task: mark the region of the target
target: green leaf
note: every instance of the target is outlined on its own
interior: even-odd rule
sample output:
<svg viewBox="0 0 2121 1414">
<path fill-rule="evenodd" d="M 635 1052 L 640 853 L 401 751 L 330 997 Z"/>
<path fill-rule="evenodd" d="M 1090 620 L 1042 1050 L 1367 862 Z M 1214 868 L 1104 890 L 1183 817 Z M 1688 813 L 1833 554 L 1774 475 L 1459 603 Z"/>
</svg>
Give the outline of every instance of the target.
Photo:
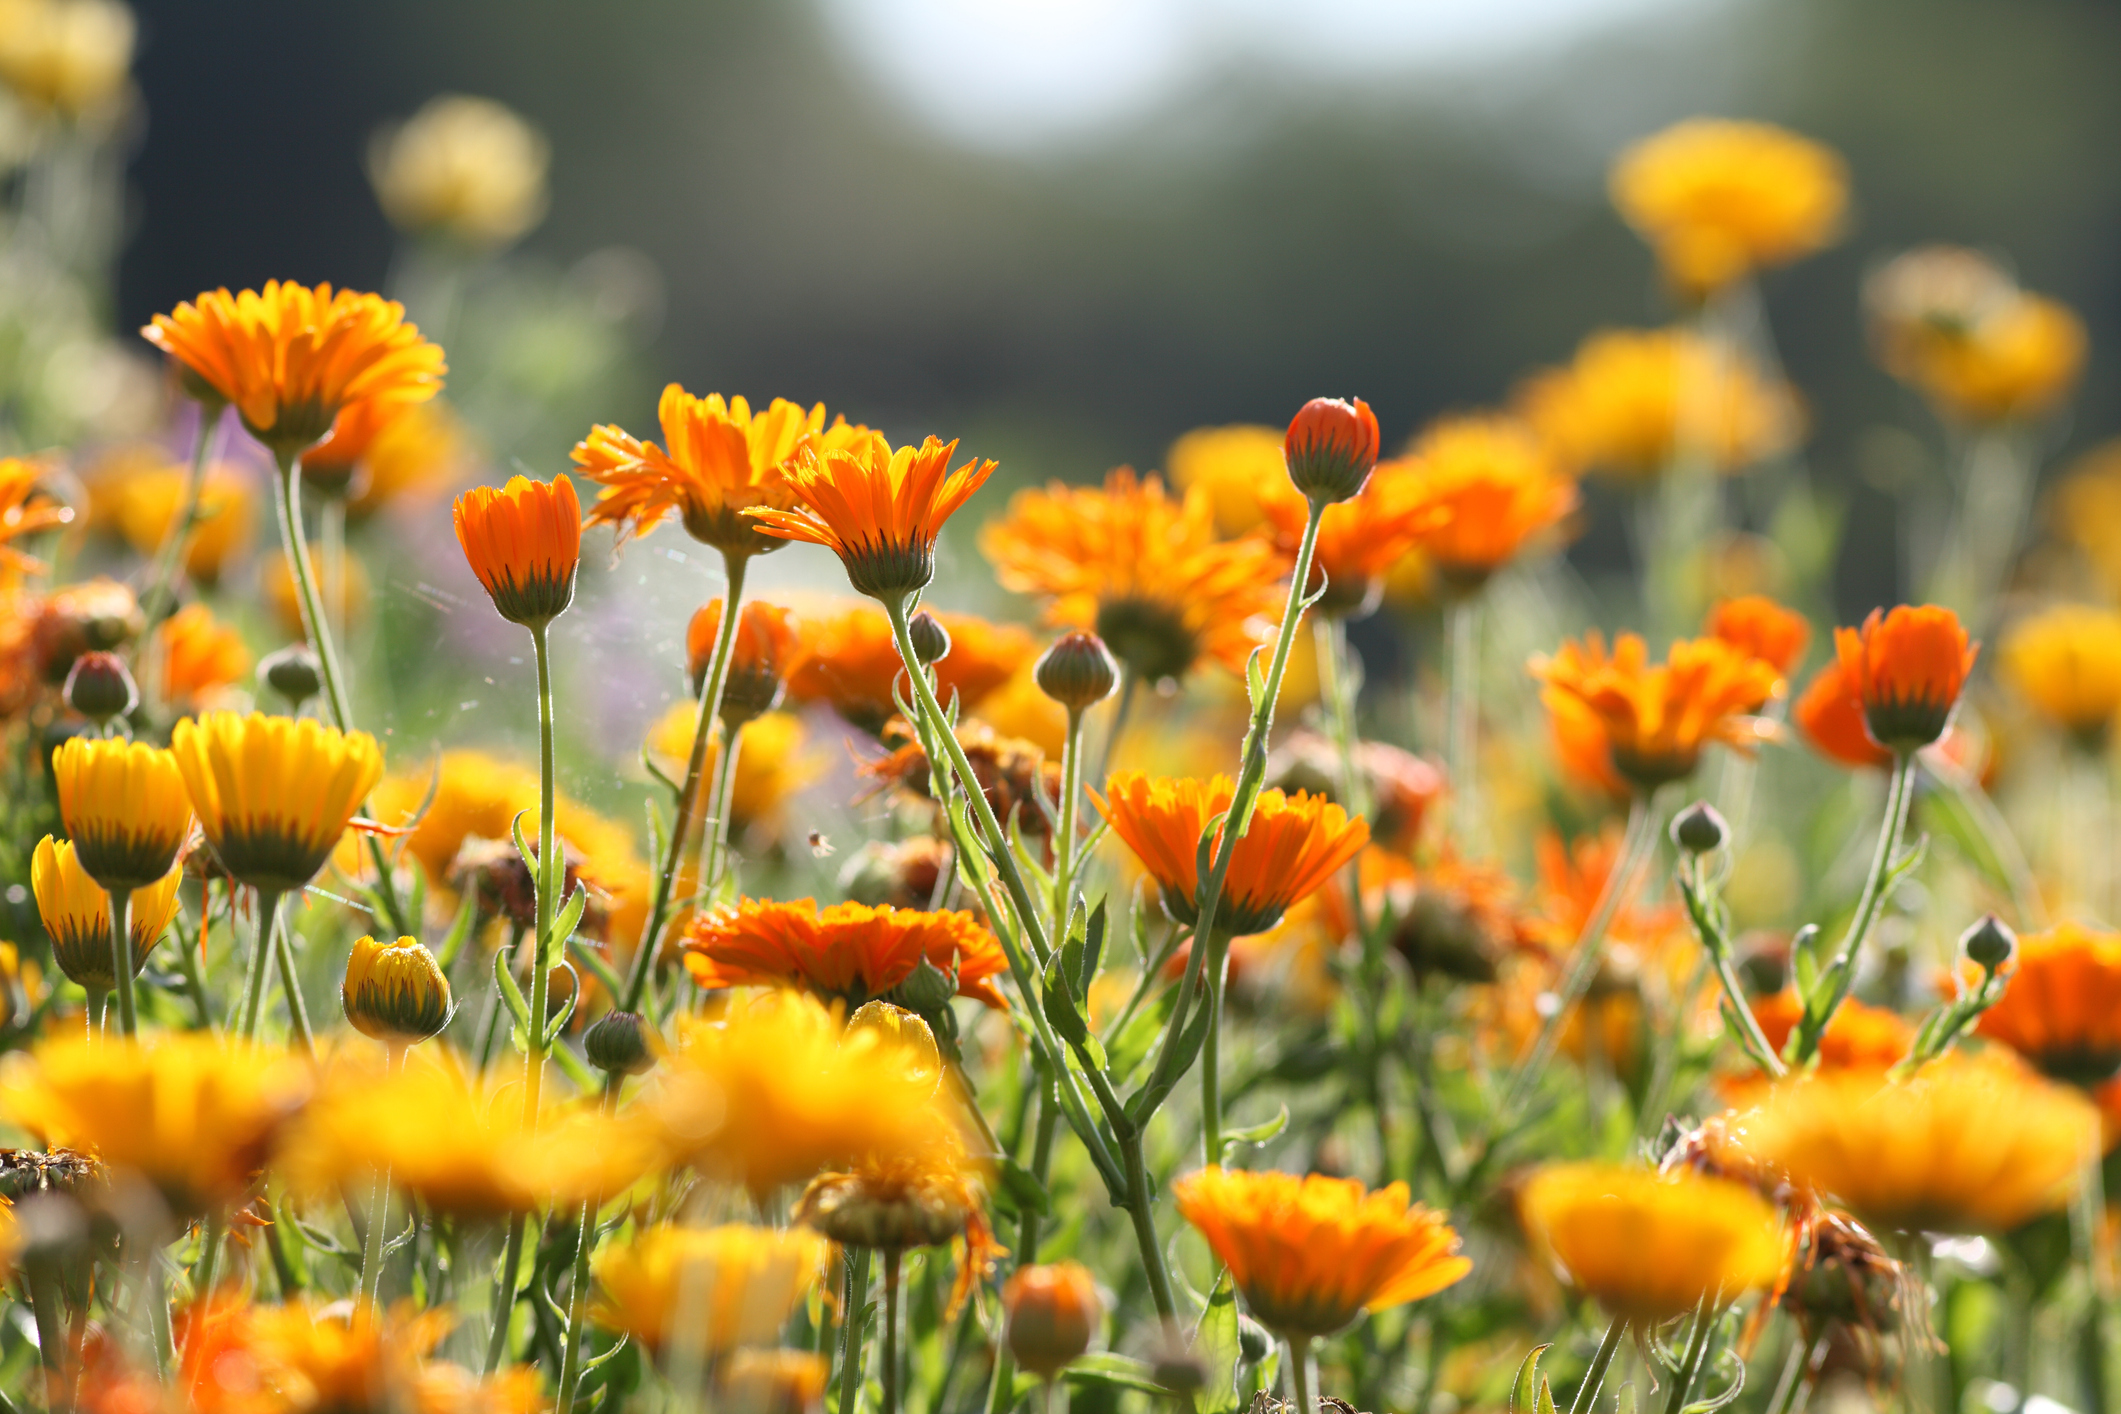
<svg viewBox="0 0 2121 1414">
<path fill-rule="evenodd" d="M 1102 897 L 1089 917 L 1076 974 L 1077 993 L 1087 997 L 1100 968 L 1106 941 L 1108 923 L 1106 903 Z"/>
<path fill-rule="evenodd" d="M 556 957 L 563 952 L 566 941 L 572 937 L 586 909 L 588 898 L 587 888 L 578 883 L 573 895 L 568 899 L 554 923 L 551 937 L 548 941 L 548 948 Z"/>
<path fill-rule="evenodd" d="M 1070 1044 L 1080 1044 L 1089 1037 L 1087 1024 L 1071 994 L 1058 954 L 1048 964 L 1042 977 L 1041 998 L 1044 1013 L 1058 1035 Z"/>
<path fill-rule="evenodd" d="M 529 1022 L 529 1011 L 528 1006 L 508 967 L 507 958 L 508 948 L 496 948 L 493 961 L 493 968 L 497 987 L 517 1026 L 527 1029 Z"/>
<path fill-rule="evenodd" d="M 464 944 L 471 935 L 476 917 L 476 889 L 465 888 L 457 914 L 437 956 L 438 965 L 445 974 L 450 972 L 458 957 Z"/>
<path fill-rule="evenodd" d="M 517 811 L 511 822 L 511 835 L 513 842 L 526 869 L 530 873 L 535 884 L 539 876 L 539 868 L 536 855 L 527 840 L 522 824 L 523 817 L 529 813 L 528 808 Z"/>
<path fill-rule="evenodd" d="M 1551 1348 L 1551 1343 L 1543 1343 L 1533 1348 L 1521 1365 L 1512 1384 L 1508 1401 L 1508 1414 L 1555 1414 L 1555 1407 L 1548 1380 L 1537 1368 L 1544 1353 Z"/>
<path fill-rule="evenodd" d="M 1193 1352 L 1205 1368 L 1206 1382 L 1195 1398 L 1197 1414 L 1237 1414 L 1240 1404 L 1236 1383 L 1240 1358 L 1239 1318 L 1233 1282 L 1226 1269 L 1220 1273 L 1193 1336 Z"/>
<path fill-rule="evenodd" d="M 1107 1071 L 1115 1086 L 1130 1082 L 1134 1072 L 1152 1051 L 1157 1037 L 1161 1034 L 1175 1005 L 1178 987 L 1167 987 L 1154 999 L 1141 1006 L 1120 1032 L 1106 1041 L 1105 1047 L 1108 1054 Z"/>
<path fill-rule="evenodd" d="M 1101 1352 L 1080 1357 L 1065 1370 L 1061 1378 L 1070 1384 L 1082 1386 L 1100 1386 L 1144 1392 L 1161 1395 L 1169 1393 L 1165 1387 L 1155 1380 L 1153 1367 L 1146 1362 L 1112 1352 Z"/>
<path fill-rule="evenodd" d="M 1290 1117 L 1288 1107 L 1283 1103 L 1274 1117 L 1254 1125 L 1226 1130 L 1224 1134 L 1224 1154 L 1225 1162 L 1234 1147 L 1242 1144 L 1263 1145 L 1285 1131 Z"/>
<path fill-rule="evenodd" d="M 617 998 L 624 996 L 625 984 L 606 960 L 593 948 L 578 938 L 570 938 L 568 951 L 601 983 L 610 997 Z"/>
<path fill-rule="evenodd" d="M 565 1045 L 560 1045 L 553 1048 L 550 1054 L 553 1060 L 582 1093 L 593 1095 L 601 1089 L 603 1081 L 592 1072 L 584 1061 Z"/>
<path fill-rule="evenodd" d="M 998 1165 L 999 1182 L 993 1195 L 996 1208 L 1008 1207 L 1018 1217 L 1029 1214 L 1046 1215 L 1051 1211 L 1050 1195 L 1045 1185 L 1026 1166 L 1004 1155 Z"/>
</svg>

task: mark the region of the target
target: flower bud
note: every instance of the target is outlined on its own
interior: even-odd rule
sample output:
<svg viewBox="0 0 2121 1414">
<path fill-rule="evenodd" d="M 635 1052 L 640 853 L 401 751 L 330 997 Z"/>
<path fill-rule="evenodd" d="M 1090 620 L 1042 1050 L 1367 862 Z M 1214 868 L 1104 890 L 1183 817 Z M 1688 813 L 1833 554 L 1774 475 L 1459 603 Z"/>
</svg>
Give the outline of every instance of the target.
<svg viewBox="0 0 2121 1414">
<path fill-rule="evenodd" d="M 1728 825 L 1715 807 L 1704 801 L 1698 801 L 1677 814 L 1670 828 L 1671 839 L 1680 850 L 1693 855 L 1706 854 L 1722 846 L 1728 837 Z"/>
<path fill-rule="evenodd" d="M 1256 1365 L 1275 1349 L 1275 1337 L 1264 1325 L 1240 1311 L 1239 1318 L 1239 1358 L 1246 1365 Z"/>
<path fill-rule="evenodd" d="M 1019 1367 L 1049 1381 L 1087 1350 L 1103 1313 L 1091 1272 L 1076 1262 L 1021 1267 L 1006 1283 L 1003 1298 L 1006 1315 L 1006 1342 Z"/>
<path fill-rule="evenodd" d="M 938 968 L 924 955 L 917 960 L 914 970 L 893 991 L 892 995 L 897 1004 L 922 1017 L 932 1016 L 945 1008 L 957 992 L 957 979 L 952 972 Z"/>
<path fill-rule="evenodd" d="M 1961 936 L 1960 945 L 1965 957 L 1985 970 L 1992 972 L 2006 965 L 2015 955 L 2017 940 L 2011 929 L 1991 914 L 1982 917 Z"/>
<path fill-rule="evenodd" d="M 879 1000 L 872 1000 L 857 1008 L 848 1020 L 847 1031 L 851 1038 L 857 1033 L 871 1033 L 879 1038 L 886 1052 L 897 1051 L 910 1075 L 931 1076 L 939 1083 L 943 1072 L 940 1052 L 932 1029 L 921 1016 L 904 1007 Z"/>
<path fill-rule="evenodd" d="M 1096 634 L 1078 631 L 1060 637 L 1041 655 L 1034 668 L 1035 682 L 1046 695 L 1076 714 L 1110 696 L 1118 684 L 1119 666 L 1105 644 Z"/>
<path fill-rule="evenodd" d="M 934 664 L 947 656 L 951 649 L 951 639 L 947 630 L 933 614 L 923 610 L 914 615 L 908 625 L 909 638 L 916 654 L 924 664 Z"/>
<path fill-rule="evenodd" d="M 397 1046 L 410 1046 L 438 1034 L 448 1023 L 451 1013 L 450 987 L 435 958 L 417 939 L 407 936 L 386 944 L 366 935 L 355 942 L 342 987 L 342 1003 L 348 1022 L 364 1035 Z"/>
<path fill-rule="evenodd" d="M 295 643 L 268 655 L 260 661 L 258 668 L 260 681 L 288 700 L 292 709 L 299 711 L 302 705 L 319 693 L 322 686 L 319 660 L 306 644 Z"/>
<path fill-rule="evenodd" d="M 1330 503 L 1348 500 L 1363 491 L 1378 458 L 1380 446 L 1379 426 L 1368 405 L 1359 400 L 1315 398 L 1303 406 L 1289 425 L 1283 446 L 1289 478 L 1296 488 L 1313 502 Z"/>
<path fill-rule="evenodd" d="M 75 660 L 65 680 L 63 694 L 67 705 L 74 711 L 98 725 L 131 713 L 140 701 L 137 686 L 121 658 L 107 651 L 89 651 Z"/>
<path fill-rule="evenodd" d="M 654 1066 L 662 1044 L 651 1026 L 639 1013 L 614 1010 L 606 1013 L 586 1029 L 583 1038 L 584 1054 L 592 1066 L 611 1074 L 640 1075 Z"/>
</svg>

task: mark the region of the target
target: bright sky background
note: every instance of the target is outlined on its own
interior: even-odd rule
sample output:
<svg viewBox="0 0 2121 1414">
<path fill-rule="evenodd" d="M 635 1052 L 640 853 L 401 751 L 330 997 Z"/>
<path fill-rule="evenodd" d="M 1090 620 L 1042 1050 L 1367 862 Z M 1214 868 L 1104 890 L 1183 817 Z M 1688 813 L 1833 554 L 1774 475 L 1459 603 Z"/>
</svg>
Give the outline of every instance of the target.
<svg viewBox="0 0 2121 1414">
<path fill-rule="evenodd" d="M 1717 0 L 817 0 L 829 24 L 845 46 L 885 87 L 943 135 L 971 146 L 1001 150 L 1034 148 L 1090 135 L 1138 116 L 1220 70 L 1290 64 L 1325 78 L 1370 79 L 1423 71 L 1459 70 L 1546 56 L 1595 33 L 1664 14 L 1710 8 Z"/>
</svg>

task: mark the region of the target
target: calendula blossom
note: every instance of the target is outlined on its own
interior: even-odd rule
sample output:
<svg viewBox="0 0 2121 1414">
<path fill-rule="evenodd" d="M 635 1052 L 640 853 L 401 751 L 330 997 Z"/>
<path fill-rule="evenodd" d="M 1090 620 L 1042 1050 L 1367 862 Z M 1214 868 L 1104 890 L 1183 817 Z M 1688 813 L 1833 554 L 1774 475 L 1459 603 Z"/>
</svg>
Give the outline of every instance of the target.
<svg viewBox="0 0 2121 1414">
<path fill-rule="evenodd" d="M 2018 937 L 2015 955 L 2006 966 L 2008 983 L 2000 1000 L 1981 1015 L 1976 1032 L 2008 1046 L 2052 1078 L 2088 1087 L 2109 1080 L 2121 1067 L 2121 934 L 2068 922 L 2051 929 Z"/>
<path fill-rule="evenodd" d="M 82 869 L 72 844 L 47 835 L 38 843 L 31 859 L 31 884 L 37 907 L 52 947 L 54 960 L 69 979 L 93 992 L 110 990 L 115 984 L 108 892 Z M 177 912 L 183 869 L 174 866 L 163 878 L 136 888 L 131 894 L 128 931 L 135 976 L 144 966 L 148 952 L 159 942 Z"/>
<path fill-rule="evenodd" d="M 810 898 L 791 902 L 743 899 L 733 908 L 697 917 L 683 939 L 687 968 L 698 985 L 709 990 L 746 985 L 796 985 L 854 1008 L 887 994 L 913 974 L 921 960 L 956 978 L 957 993 L 1001 1009 L 1008 1005 L 993 981 L 1007 970 L 1007 960 L 993 934 L 966 911 L 932 912 L 843 902 L 821 908 Z"/>
<path fill-rule="evenodd" d="M 1931 744 L 1942 736 L 1979 651 L 1952 610 L 1933 605 L 1899 606 L 1888 612 L 1874 609 L 1859 629 L 1836 628 L 1835 651 L 1844 680 L 1862 703 L 1867 732 L 1877 744 L 1902 753 Z"/>
<path fill-rule="evenodd" d="M 1603 636 L 1594 630 L 1579 641 L 1565 642 L 1554 655 L 1535 657 L 1529 669 L 1543 684 L 1542 698 L 1550 704 L 1568 702 L 1557 711 L 1588 711 L 1602 729 L 1613 766 L 1639 789 L 1648 790 L 1693 774 L 1707 745 L 1717 741 L 1747 751 L 1762 734 L 1749 715 L 1783 691 L 1782 677 L 1772 665 L 1715 637 L 1674 642 L 1665 664 L 1650 664 L 1646 644 L 1637 634 L 1619 634 L 1609 654 Z"/>
<path fill-rule="evenodd" d="M 2048 607 L 2014 625 L 2003 639 L 1999 656 L 2004 677 L 2041 715 L 2093 750 L 2105 742 L 2116 715 L 2121 713 L 2121 612 L 2089 606 L 2064 604 Z"/>
<path fill-rule="evenodd" d="M 633 1336 L 654 1353 L 663 1354 L 689 1343 L 701 1356 L 722 1355 L 741 1348 L 776 1344 L 783 1323 L 823 1273 L 830 1244 L 807 1228 L 774 1229 L 737 1224 L 709 1228 L 649 1227 L 627 1241 L 607 1244 L 591 1265 L 599 1293 L 591 1313 L 601 1326 Z"/>
<path fill-rule="evenodd" d="M 177 723 L 171 749 L 209 845 L 222 866 L 240 882 L 281 893 L 307 886 L 330 858 L 362 802 L 382 777 L 382 751 L 366 732 L 343 733 L 312 718 L 297 719 L 217 712 Z"/>
</svg>

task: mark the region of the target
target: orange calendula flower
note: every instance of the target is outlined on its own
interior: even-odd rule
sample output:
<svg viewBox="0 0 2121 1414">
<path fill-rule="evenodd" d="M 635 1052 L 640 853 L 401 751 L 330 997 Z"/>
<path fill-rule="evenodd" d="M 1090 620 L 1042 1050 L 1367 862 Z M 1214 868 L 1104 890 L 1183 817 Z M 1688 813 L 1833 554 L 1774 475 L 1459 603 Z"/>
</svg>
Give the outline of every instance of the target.
<svg viewBox="0 0 2121 1414">
<path fill-rule="evenodd" d="M 1893 764 L 1893 753 L 1873 740 L 1866 728 L 1864 703 L 1836 658 L 1823 666 L 1795 703 L 1792 716 L 1804 737 L 1818 752 L 1837 763 L 1855 768 L 1888 767 Z"/>
<path fill-rule="evenodd" d="M 1804 616 L 1780 605 L 1764 595 L 1747 595 L 1719 601 L 1711 611 L 1705 627 L 1708 635 L 1725 642 L 1772 666 L 1778 675 L 1787 677 L 1802 659 L 1810 640 L 1811 628 Z"/>
<path fill-rule="evenodd" d="M 2052 1078 L 2089 1088 L 2112 1078 L 2121 1068 L 2121 934 L 2069 922 L 2044 932 L 2020 936 L 2014 960 L 2005 967 L 2009 982 L 2002 998 L 1979 1018 L 1977 1032 L 2010 1047 Z"/>
<path fill-rule="evenodd" d="M 235 405 L 247 429 L 284 460 L 297 455 L 325 437 L 344 410 L 360 404 L 376 404 L 376 411 L 422 402 L 438 393 L 446 370 L 442 351 L 405 320 L 403 305 L 371 294 L 272 280 L 262 292 L 213 290 L 154 318 L 142 336 L 179 362 L 187 375 L 187 388 Z"/>
<path fill-rule="evenodd" d="M 887 615 L 873 604 L 854 600 L 799 619 L 801 639 L 797 662 L 788 679 L 788 695 L 794 703 L 826 703 L 849 722 L 877 735 L 897 710 L 892 685 L 903 671 Z M 996 624 L 972 615 L 942 611 L 935 615 L 951 638 L 951 651 L 933 665 L 939 698 L 946 703 L 954 692 L 963 708 L 971 711 L 1010 681 L 1037 653 L 1033 637 L 1019 626 Z"/>
<path fill-rule="evenodd" d="M 162 663 L 162 697 L 175 704 L 194 704 L 242 680 L 251 671 L 252 655 L 239 630 L 218 620 L 206 606 L 197 603 L 185 606 L 156 629 L 154 640 Z"/>
<path fill-rule="evenodd" d="M 684 940 L 686 966 L 699 986 L 710 989 L 747 985 L 795 985 L 855 1007 L 888 994 L 913 974 L 923 960 L 956 979 L 957 993 L 1003 1009 L 1008 1005 L 991 980 L 1007 971 L 1007 960 L 995 936 L 966 911 L 931 912 L 847 902 L 820 909 L 811 898 L 790 902 L 744 899 L 734 908 L 694 920 Z"/>
<path fill-rule="evenodd" d="M 1424 494 L 1421 470 L 1416 463 L 1402 460 L 1377 463 L 1361 493 L 1328 506 L 1321 520 L 1313 560 L 1312 591 L 1324 586 L 1326 594 L 1314 607 L 1316 612 L 1339 617 L 1358 617 L 1374 608 L 1383 592 L 1383 576 L 1423 542 L 1424 535 L 1450 513 Z M 1258 501 L 1280 551 L 1293 562 L 1306 527 L 1309 503 L 1282 477 L 1261 485 Z"/>
<path fill-rule="evenodd" d="M 778 706 L 787 679 L 800 660 L 802 649 L 801 625 L 789 610 L 755 599 L 741 605 L 719 712 L 726 724 L 738 725 Z M 695 695 L 701 691 L 710 668 L 724 615 L 724 600 L 714 599 L 693 614 L 686 631 L 687 661 Z"/>
<path fill-rule="evenodd" d="M 49 469 L 35 462 L 11 457 L 0 459 L 0 588 L 23 574 L 42 573 L 45 568 L 43 562 L 12 547 L 11 542 L 26 535 L 69 523 L 75 511 L 41 492 Z"/>
<path fill-rule="evenodd" d="M 1830 149 L 1778 127 L 1760 123 L 1698 118 L 1678 123 L 1629 147 L 1616 162 L 1610 176 L 1610 195 L 1622 218 L 1651 244 L 1668 278 L 1684 292 L 1699 298 L 1765 267 L 1785 264 L 1824 247 L 1838 235 L 1847 197 L 1847 173 L 1841 158 Z"/>
<path fill-rule="evenodd" d="M 1278 923 L 1288 907 L 1313 893 L 1360 853 L 1369 840 L 1369 825 L 1322 797 L 1269 789 L 1260 793 L 1251 822 L 1233 852 L 1214 928 L 1232 938 L 1266 931 Z M 1184 924 L 1197 922 L 1198 843 L 1210 820 L 1228 809 L 1236 791 L 1232 778 L 1151 777 L 1138 772 L 1120 772 L 1108 779 L 1106 797 L 1091 796 L 1102 814 L 1160 886 L 1166 909 Z M 1218 825 L 1213 849 L 1219 852 L 1222 827 Z"/>
<path fill-rule="evenodd" d="M 1610 745 L 1600 716 L 1581 699 L 1569 694 L 1547 694 L 1543 698 L 1547 711 L 1550 739 L 1562 779 L 1575 787 L 1623 804 L 1633 795 L 1634 787 L 1614 766 Z"/>
<path fill-rule="evenodd" d="M 1160 479 L 1121 468 L 1109 473 L 1102 488 L 1078 488 L 1059 483 L 1016 494 L 1006 516 L 983 527 L 980 543 L 1004 588 L 1047 599 L 1049 623 L 1095 632 L 1124 666 L 1150 684 L 1182 678 L 1204 656 L 1240 674 L 1253 650 L 1267 637 L 1284 604 L 1275 583 L 1287 570 L 1275 547 L 1259 539 L 1217 540 L 1213 496 L 1204 484 L 1195 484 L 1179 500 L 1168 495 Z"/>
<path fill-rule="evenodd" d="M 1501 414 L 1444 418 L 1426 429 L 1411 450 L 1417 477 L 1413 495 L 1426 520 L 1418 545 L 1448 583 L 1465 592 L 1475 588 L 1521 552 L 1533 538 L 1558 526 L 1578 505 L 1576 485 L 1560 473 L 1530 429 L 1516 419 Z"/>
<path fill-rule="evenodd" d="M 1648 330 L 1602 330 L 1585 338 L 1568 365 L 1536 374 L 1518 390 L 1514 403 L 1565 467 L 1597 473 L 1625 486 L 1646 486 L 1668 470 L 1682 454 L 1704 458 L 1722 473 L 1737 472 L 1792 447 L 1804 428 L 1795 392 L 1767 378 L 1735 349 L 1717 346 L 1686 328 Z"/>
<path fill-rule="evenodd" d="M 1897 1012 L 1852 998 L 1842 1001 L 1819 1039 L 1818 1062 L 1820 1070 L 1861 1070 L 1880 1074 L 1908 1056 L 1917 1037 L 1914 1024 Z M 1792 988 L 1771 995 L 1751 999 L 1749 1004 L 1765 1038 L 1778 1054 L 1804 1015 L 1804 999 Z"/>
<path fill-rule="evenodd" d="M 1178 1208 L 1225 1264 L 1256 1319 L 1276 1333 L 1295 1341 L 1335 1334 L 1363 1314 L 1419 1300 L 1460 1281 L 1471 1269 L 1471 1260 L 1458 1254 L 1458 1236 L 1442 1215 L 1410 1201 L 1404 1182 L 1371 1192 L 1356 1180 L 1275 1172 L 1226 1170 L 1218 1165 L 1182 1177 L 1172 1184 Z"/>
<path fill-rule="evenodd" d="M 457 499 L 453 513 L 457 537 L 469 563 L 504 618 L 538 631 L 566 610 L 572 601 L 580 555 L 581 511 L 571 480 L 563 475 L 548 483 L 516 475 L 501 488 L 475 487 Z"/>
<path fill-rule="evenodd" d="M 1545 1166 L 1524 1186 L 1519 1211 L 1536 1247 L 1561 1268 L 1573 1286 L 1597 1299 L 1612 1315 L 1643 1331 L 1692 1310 L 1705 1299 L 1721 1305 L 1775 1281 L 1783 1266 L 1784 1244 L 1773 1208 L 1748 1186 L 1683 1170 L 1668 1174 L 1610 1164 L 1568 1163 Z"/>
<path fill-rule="evenodd" d="M 573 450 L 573 459 L 588 477 L 606 487 L 590 514 L 591 524 L 614 524 L 621 541 L 644 534 L 675 510 L 691 538 L 738 557 L 779 549 L 781 542 L 742 514 L 754 508 L 787 510 L 796 503 L 785 472 L 800 448 L 817 444 L 830 448 L 851 447 L 868 433 L 840 419 L 827 429 L 823 403 L 807 409 L 781 398 L 755 413 L 746 399 L 713 393 L 698 398 L 674 383 L 664 389 L 657 411 L 665 444 L 646 443 L 613 425 L 598 426 Z"/>
<path fill-rule="evenodd" d="M 1936 741 L 1944 732 L 1978 652 L 1955 613 L 1944 607 L 1899 605 L 1888 614 L 1874 608 L 1860 629 L 1838 628 L 1835 634 L 1836 656 L 1844 676 L 1862 703 L 1867 730 L 1874 741 L 1896 752 L 1909 752 Z"/>
<path fill-rule="evenodd" d="M 1769 1165 L 1803 1188 L 1834 1198 L 1874 1229 L 1919 1232 L 2002 1232 L 2064 1206 L 2101 1139 L 2097 1107 L 2074 1090 L 2044 1081 L 2017 1064 L 1954 1057 L 1931 1063 L 1911 1078 L 1895 1081 L 1878 1072 L 1843 1070 L 1779 1081 L 1760 1109 L 1733 1125 L 1728 1142 L 1737 1163 Z"/>
<path fill-rule="evenodd" d="M 2061 604 L 2044 609 L 2013 626 L 2000 647 L 2003 675 L 2039 712 L 2091 750 L 2104 745 L 2116 715 L 2121 713 L 2121 612 L 2081 605 Z"/>
<path fill-rule="evenodd" d="M 745 512 L 765 535 L 823 545 L 839 556 L 855 590 L 893 606 L 927 585 L 933 575 L 935 541 L 944 522 L 991 477 L 997 463 L 972 458 L 953 471 L 948 464 L 959 443 L 929 437 L 918 447 L 893 448 L 880 434 L 870 433 L 845 447 L 802 447 L 786 471 L 789 485 L 805 512 L 756 507 Z"/>
<path fill-rule="evenodd" d="M 1645 643 L 1637 634 L 1619 634 L 1609 655 L 1602 635 L 1593 630 L 1582 640 L 1565 642 L 1554 655 L 1534 658 L 1530 671 L 1544 684 L 1542 698 L 1549 703 L 1571 699 L 1594 716 L 1605 736 L 1613 766 L 1639 789 L 1648 790 L 1693 774 L 1703 749 L 1714 740 L 1745 751 L 1763 734 L 1747 715 L 1783 691 L 1782 679 L 1771 665 L 1715 638 L 1675 641 L 1665 664 L 1650 664 Z"/>
</svg>

